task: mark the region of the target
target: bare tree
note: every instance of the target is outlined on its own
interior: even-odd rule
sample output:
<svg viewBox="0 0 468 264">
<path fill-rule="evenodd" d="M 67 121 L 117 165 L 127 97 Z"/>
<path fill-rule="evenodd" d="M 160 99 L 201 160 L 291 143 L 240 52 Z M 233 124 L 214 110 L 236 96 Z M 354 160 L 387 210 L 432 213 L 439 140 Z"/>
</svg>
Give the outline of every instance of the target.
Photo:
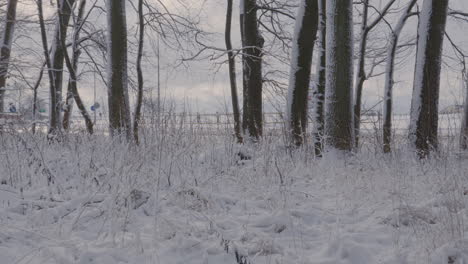
<svg viewBox="0 0 468 264">
<path fill-rule="evenodd" d="M 257 10 L 256 0 L 241 0 L 241 8 L 240 12 L 241 16 L 241 24 L 242 44 L 244 53 L 243 60 L 244 87 L 243 116 L 243 128 L 247 136 L 253 140 L 257 140 L 261 137 L 263 132 L 262 103 L 262 49 L 264 44 L 264 40 L 260 33 L 258 27 Z"/>
<path fill-rule="evenodd" d="M 370 6 L 369 4 L 369 0 L 362 0 L 363 8 L 363 12 L 361 26 L 361 34 L 359 48 L 359 55 L 357 73 L 356 86 L 355 84 L 356 95 L 354 107 L 354 112 L 355 116 L 354 120 L 355 134 L 355 141 L 356 147 L 359 143 L 359 134 L 361 118 L 362 92 L 365 80 L 367 79 L 365 67 L 365 63 L 367 46 L 368 36 L 371 30 L 375 28 L 388 12 L 390 8 L 397 0 L 390 0 L 383 9 L 382 11 L 378 11 L 377 17 L 369 23 L 368 19 L 369 10 Z"/>
<path fill-rule="evenodd" d="M 353 15 L 352 2 L 347 0 L 329 0 L 327 3 L 327 24 L 326 39 L 327 45 L 326 54 L 327 68 L 326 91 L 326 133 L 328 144 L 334 149 L 351 151 L 354 145 L 353 112 L 352 102 L 353 96 L 353 88 L 352 84 L 353 76 Z"/>
<path fill-rule="evenodd" d="M 87 111 L 79 95 L 77 87 L 77 79 L 76 68 L 69 56 L 66 45 L 66 41 L 63 35 L 60 40 L 60 44 L 62 48 L 63 52 L 64 59 L 70 76 L 70 89 L 77 106 L 85 121 L 85 123 L 88 133 L 93 134 L 93 123 L 90 116 Z M 64 25 L 63 17 L 60 13 L 60 9 L 58 9 L 60 21 L 59 22 L 60 25 Z"/>
<path fill-rule="evenodd" d="M 310 84 L 311 68 L 313 52 L 318 26 L 318 0 L 302 0 L 299 7 L 296 19 L 295 33 L 292 52 L 289 86 L 289 93 L 287 99 L 287 132 L 292 143 L 297 146 L 301 146 L 304 143 L 306 130 L 308 123 L 308 119 L 307 115 L 308 111 L 307 103 Z"/>
<path fill-rule="evenodd" d="M 385 76 L 385 82 L 383 114 L 384 121 L 383 126 L 383 150 L 386 154 L 391 151 L 392 125 L 392 98 L 394 79 L 394 69 L 396 57 L 398 46 L 399 37 L 404 26 L 407 20 L 411 15 L 411 11 L 418 0 L 410 0 L 412 1 L 408 4 L 395 27 L 392 31 L 390 38 L 390 41 L 387 54 L 387 62 Z"/>
<path fill-rule="evenodd" d="M 138 77 L 137 99 L 134 116 L 133 131 L 135 141 L 138 145 L 139 141 L 139 124 L 141 120 L 141 114 L 142 106 L 143 102 L 144 82 L 142 67 L 142 62 L 144 43 L 145 25 L 143 9 L 143 0 L 138 0 L 138 10 L 139 32 L 138 48 L 137 59 L 137 79 Z"/>
<path fill-rule="evenodd" d="M 59 0 L 57 3 L 58 13 L 54 36 L 51 49 L 51 58 L 54 87 L 53 85 L 54 90 L 51 95 L 51 108 L 49 124 L 50 129 L 49 134 L 60 134 L 62 123 L 61 124 L 62 100 L 63 73 L 64 63 L 64 49 L 61 44 L 62 39 L 66 39 L 69 21 L 72 14 L 72 10 L 75 0 Z"/>
<path fill-rule="evenodd" d="M 127 28 L 126 23 L 125 0 L 107 0 L 108 44 L 108 93 L 109 121 L 110 131 L 112 136 L 124 135 L 129 141 L 132 137 L 130 111 L 129 108 L 128 90 L 127 55 Z"/>
<path fill-rule="evenodd" d="M 86 4 L 86 0 L 80 0 L 78 9 L 78 13 L 75 20 L 73 33 L 72 48 L 72 65 L 75 72 L 77 74 L 79 58 L 81 54 L 81 49 L 80 51 L 79 45 L 80 33 L 84 23 L 84 15 Z M 72 81 L 70 77 L 67 89 L 65 105 L 64 107 L 63 126 L 64 130 L 68 130 L 71 116 L 73 108 L 73 101 L 74 95 L 72 87 Z M 77 85 L 76 82 L 75 80 L 75 85 Z"/>
<path fill-rule="evenodd" d="M 225 30 L 225 42 L 227 51 L 228 61 L 229 73 L 231 92 L 231 96 L 233 112 L 234 120 L 234 131 L 238 142 L 241 143 L 243 142 L 241 131 L 241 125 L 239 105 L 238 99 L 237 88 L 236 74 L 235 61 L 235 56 L 233 50 L 231 39 L 231 26 L 232 22 L 233 0 L 227 0 L 227 8 Z"/>
<path fill-rule="evenodd" d="M 448 5 L 449 0 L 424 0 L 418 31 L 418 42 L 411 109 L 410 130 L 410 139 L 421 157 L 427 156 L 431 149 L 437 149 L 438 145 L 438 104 L 440 85 L 441 60 L 447 15 Z"/>
<path fill-rule="evenodd" d="M 2 39 L 0 51 L 0 112 L 4 112 L 4 101 L 5 97 L 6 81 L 8 73 L 11 49 L 13 39 L 16 20 L 16 9 L 18 0 L 8 0 L 6 17 L 4 29 L 2 33 Z"/>
</svg>

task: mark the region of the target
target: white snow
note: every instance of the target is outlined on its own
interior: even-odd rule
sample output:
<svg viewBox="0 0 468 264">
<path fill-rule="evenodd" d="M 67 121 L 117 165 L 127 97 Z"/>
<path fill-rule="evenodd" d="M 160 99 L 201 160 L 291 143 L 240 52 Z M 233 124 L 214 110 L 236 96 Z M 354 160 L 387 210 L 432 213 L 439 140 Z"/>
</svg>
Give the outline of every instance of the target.
<svg viewBox="0 0 468 264">
<path fill-rule="evenodd" d="M 7 182 L 0 185 L 0 263 L 94 264 L 135 263 L 236 264 L 236 256 L 245 257 L 249 263 L 318 264 L 367 264 L 383 263 L 394 264 L 442 263 L 450 257 L 461 263 L 468 261 L 466 249 L 468 206 L 468 178 L 465 172 L 468 168 L 466 161 L 456 156 L 422 162 L 416 157 L 405 154 L 406 149 L 397 149 L 393 157 L 367 151 L 350 156 L 326 155 L 322 160 L 312 160 L 306 152 L 286 153 L 284 143 L 277 139 L 250 149 L 242 149 L 231 144 L 228 135 L 215 138 L 196 132 L 169 130 L 150 136 L 154 140 L 141 147 L 130 146 L 101 137 L 71 137 L 66 144 L 49 145 L 42 139 L 24 135 L 2 137 L 4 152 L 0 159 L 1 179 Z M 238 151 L 249 154 L 252 160 L 239 160 Z M 54 182 L 48 187 L 47 176 L 51 174 Z"/>
</svg>

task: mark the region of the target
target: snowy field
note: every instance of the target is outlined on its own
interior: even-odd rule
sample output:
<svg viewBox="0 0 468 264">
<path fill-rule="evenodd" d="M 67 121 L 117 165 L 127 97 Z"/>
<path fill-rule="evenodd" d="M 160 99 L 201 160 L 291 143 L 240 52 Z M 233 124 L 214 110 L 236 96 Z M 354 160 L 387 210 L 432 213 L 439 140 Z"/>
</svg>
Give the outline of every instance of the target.
<svg viewBox="0 0 468 264">
<path fill-rule="evenodd" d="M 380 263 L 411 264 L 463 264 L 468 263 L 468 154 L 445 148 L 441 156 L 423 162 L 407 152 L 405 143 L 400 144 L 392 156 L 383 156 L 370 138 L 358 154 L 345 156 L 329 153 L 323 158 L 315 160 L 307 148 L 292 153 L 285 148 L 281 136 L 269 136 L 259 146 L 241 147 L 234 145 L 230 135 L 211 137 L 202 131 L 169 127 L 164 129 L 144 131 L 143 146 L 128 145 L 102 136 L 72 136 L 58 144 L 47 144 L 43 137 L 27 134 L 1 134 L 0 179 L 0 263 L 95 264 L 151 263 L 160 264 L 372 264 Z M 249 159 L 241 159 L 239 151 Z"/>
</svg>

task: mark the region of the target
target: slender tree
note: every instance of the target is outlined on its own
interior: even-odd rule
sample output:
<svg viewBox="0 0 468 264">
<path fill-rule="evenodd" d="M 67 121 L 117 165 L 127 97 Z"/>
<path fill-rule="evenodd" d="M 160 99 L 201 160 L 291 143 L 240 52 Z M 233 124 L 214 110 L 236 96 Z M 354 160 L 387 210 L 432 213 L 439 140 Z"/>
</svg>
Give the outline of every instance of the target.
<svg viewBox="0 0 468 264">
<path fill-rule="evenodd" d="M 352 28 L 353 24 L 353 20 L 352 1 L 346 0 L 329 0 L 327 3 L 327 21 L 326 40 L 327 44 L 326 55 L 327 66 L 326 91 L 326 134 L 328 143 L 332 148 L 340 150 L 352 150 L 354 145 L 353 112 L 352 102 L 353 98 L 353 32 Z"/>
<path fill-rule="evenodd" d="M 460 138 L 460 147 L 463 151 L 468 149 L 468 72 L 465 68 L 463 72 L 463 73 L 465 93 L 466 93 L 465 98 L 465 102 L 463 116 L 461 129 Z"/>
<path fill-rule="evenodd" d="M 287 127 L 291 143 L 297 146 L 301 146 L 304 142 L 307 125 L 308 104 L 308 96 L 310 85 L 311 68 L 313 52 L 318 26 L 318 0 L 302 0 L 299 6 L 296 18 L 295 33 L 293 43 L 289 84 L 289 93 L 287 99 Z"/>
<path fill-rule="evenodd" d="M 127 51 L 127 28 L 126 23 L 125 0 L 107 0 L 108 44 L 108 87 L 109 126 L 111 135 L 116 136 L 121 135 L 125 136 L 129 140 L 132 138 L 131 123 L 128 94 Z"/>
<path fill-rule="evenodd" d="M 49 55 L 49 51 L 47 38 L 47 34 L 44 20 L 42 0 L 36 0 L 37 5 L 38 9 L 38 13 L 42 44 L 45 61 L 47 68 L 49 82 L 50 100 L 50 123 L 58 122 L 58 120 L 55 120 L 56 116 L 52 113 L 55 111 L 54 102 L 56 102 L 56 91 L 55 87 L 53 70 L 51 60 Z M 56 133 L 55 127 L 51 126 L 50 125 L 48 133 L 49 139 L 53 139 Z"/>
<path fill-rule="evenodd" d="M 324 110 L 325 97 L 326 77 L 326 4 L 327 0 L 319 0 L 319 45 L 319 53 L 318 58 L 316 80 L 314 88 L 314 97 L 315 102 L 314 111 L 315 109 L 314 118 L 314 129 L 313 133 L 314 141 L 314 147 L 316 156 L 321 157 L 323 150 L 323 144 L 325 123 Z"/>
<path fill-rule="evenodd" d="M 388 12 L 393 4 L 397 1 L 395 0 L 390 0 L 383 9 L 384 10 L 380 11 L 375 19 L 369 23 L 369 17 L 368 17 L 370 5 L 369 4 L 369 0 L 362 1 L 363 7 L 363 11 L 361 27 L 361 34 L 359 46 L 359 55 L 357 72 L 356 85 L 355 83 L 356 96 L 354 106 L 354 110 L 355 118 L 354 116 L 355 138 L 355 143 L 357 147 L 359 140 L 359 134 L 361 117 L 362 97 L 362 93 L 365 81 L 366 81 L 367 77 L 365 69 L 365 65 L 368 37 L 371 30 L 375 28 Z"/>
<path fill-rule="evenodd" d="M 76 0 L 57 0 L 58 9 L 57 20 L 51 50 L 51 58 L 54 87 L 53 96 L 51 93 L 51 111 L 50 113 L 51 117 L 49 121 L 50 130 L 49 132 L 53 134 L 60 133 L 62 125 L 61 118 L 62 120 L 62 95 L 63 79 L 64 57 L 64 49 L 61 44 L 62 39 L 66 39 L 69 21 L 72 14 L 72 8 Z"/>
<path fill-rule="evenodd" d="M 441 60 L 447 15 L 448 7 L 448 0 L 424 0 L 418 30 L 418 42 L 415 71 L 411 109 L 410 130 L 410 138 L 419 155 L 423 157 L 427 156 L 432 149 L 437 149 L 438 145 L 438 104 L 440 84 Z"/>
<path fill-rule="evenodd" d="M 391 33 L 389 47 L 387 53 L 387 61 L 385 75 L 385 82 L 383 114 L 384 121 L 383 126 L 383 150 L 386 154 L 391 151 L 392 125 L 392 97 L 394 81 L 394 69 L 397 51 L 399 37 L 402 30 L 407 20 L 411 16 L 411 11 L 418 0 L 411 0 L 407 6 L 395 27 Z"/>
<path fill-rule="evenodd" d="M 5 22 L 4 29 L 1 36 L 0 59 L 0 112 L 4 112 L 4 104 L 5 96 L 6 82 L 8 71 L 9 66 L 11 49 L 13 40 L 16 20 L 16 9 L 18 0 L 8 0 L 6 17 Z"/>
<path fill-rule="evenodd" d="M 72 48 L 72 65 L 76 74 L 78 70 L 78 64 L 81 53 L 79 46 L 80 33 L 84 23 L 84 15 L 86 4 L 86 0 L 80 0 L 78 9 L 78 13 L 75 20 L 73 33 Z M 74 95 L 72 87 L 73 79 L 72 81 L 71 76 L 68 84 L 65 103 L 63 121 L 63 126 L 64 130 L 69 130 L 70 120 L 73 108 L 73 101 Z M 76 81 L 74 85 L 77 85 Z"/>
<path fill-rule="evenodd" d="M 236 74 L 235 61 L 235 57 L 234 53 L 232 49 L 231 34 L 232 17 L 233 7 L 233 0 L 227 0 L 227 8 L 225 30 L 225 42 L 227 51 L 229 72 L 230 83 L 232 104 L 234 120 L 234 131 L 238 142 L 242 143 L 243 140 L 241 132 L 241 126 L 239 105 L 238 101 L 237 88 Z"/>
<path fill-rule="evenodd" d="M 62 48 L 63 52 L 64 59 L 70 76 L 70 89 L 74 99 L 77 104 L 77 106 L 85 121 L 85 123 L 88 133 L 93 134 L 93 123 L 90 116 L 87 111 L 79 95 L 77 87 L 77 78 L 76 69 L 68 54 L 66 46 L 66 39 L 62 36 L 60 40 L 60 44 Z M 59 12 L 60 24 L 64 24 L 63 19 Z M 58 11 L 60 12 L 60 8 Z"/>
<path fill-rule="evenodd" d="M 241 0 L 241 8 L 240 12 L 241 16 L 241 21 L 243 45 L 243 67 L 244 81 L 243 126 L 245 130 L 245 134 L 252 140 L 258 140 L 262 135 L 263 131 L 262 108 L 262 51 L 264 40 L 259 31 L 257 13 L 257 5 L 256 0 Z"/>
<path fill-rule="evenodd" d="M 139 32 L 138 50 L 137 59 L 137 71 L 138 85 L 137 100 L 135 110 L 133 128 L 134 139 L 137 144 L 139 143 L 139 124 L 141 120 L 141 113 L 143 101 L 144 85 L 144 81 L 142 67 L 142 62 L 144 43 L 145 26 L 143 8 L 143 0 L 138 0 L 138 10 Z"/>
</svg>

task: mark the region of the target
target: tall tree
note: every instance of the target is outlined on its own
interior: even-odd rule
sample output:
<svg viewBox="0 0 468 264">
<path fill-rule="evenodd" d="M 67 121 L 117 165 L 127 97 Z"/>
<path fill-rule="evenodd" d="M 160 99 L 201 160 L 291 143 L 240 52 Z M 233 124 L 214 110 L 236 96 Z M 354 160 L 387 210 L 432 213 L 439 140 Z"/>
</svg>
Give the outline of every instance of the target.
<svg viewBox="0 0 468 264">
<path fill-rule="evenodd" d="M 141 113 L 143 101 L 144 86 L 144 82 L 142 66 L 142 62 L 144 43 L 145 26 L 143 8 L 143 0 L 138 0 L 138 10 L 139 32 L 138 50 L 137 59 L 137 73 L 138 83 L 137 100 L 135 110 L 133 127 L 133 131 L 135 142 L 139 145 L 139 124 L 141 120 Z"/>
<path fill-rule="evenodd" d="M 359 142 L 360 123 L 361 119 L 362 95 L 363 88 L 367 77 L 365 69 L 367 45 L 368 39 L 369 34 L 373 28 L 375 28 L 388 12 L 390 8 L 397 0 L 390 0 L 383 9 L 384 10 L 378 12 L 377 16 L 374 20 L 369 23 L 369 0 L 362 1 L 363 9 L 362 19 L 361 26 L 361 34 L 359 48 L 359 55 L 357 72 L 356 85 L 355 83 L 356 96 L 354 106 L 354 112 L 355 142 L 357 146 Z"/>
<path fill-rule="evenodd" d="M 93 134 L 93 123 L 90 116 L 87 111 L 84 105 L 78 92 L 77 85 L 77 80 L 76 67 L 70 58 L 67 50 L 65 37 L 60 39 L 60 44 L 62 48 L 63 52 L 64 59 L 69 72 L 70 78 L 69 84 L 71 92 L 79 110 L 85 121 L 85 123 L 88 133 Z M 64 24 L 62 17 L 59 12 L 60 24 Z M 60 8 L 59 11 L 60 13 Z"/>
<path fill-rule="evenodd" d="M 328 144 L 333 148 L 340 150 L 352 150 L 354 144 L 353 107 L 352 103 L 353 97 L 353 29 L 353 16 L 352 1 L 346 0 L 328 0 L 327 4 L 326 57 L 327 65 L 326 69 L 327 73 L 326 84 L 326 128 L 325 128 Z"/>
<path fill-rule="evenodd" d="M 387 61 L 385 75 L 385 82 L 383 114 L 384 121 L 383 126 L 383 150 L 386 154 L 391 151 L 392 125 L 392 99 L 394 80 L 394 69 L 397 51 L 399 37 L 402 30 L 408 18 L 410 17 L 412 8 L 413 8 L 417 1 L 418 0 L 411 0 L 407 6 L 395 27 L 393 28 L 391 33 L 389 47 L 387 53 Z"/>
<path fill-rule="evenodd" d="M 314 88 L 314 98 L 315 102 L 314 111 L 315 109 L 314 118 L 314 129 L 313 133 L 314 141 L 315 155 L 321 157 L 323 150 L 323 143 L 325 123 L 324 112 L 325 95 L 326 79 L 326 4 L 327 0 L 319 0 L 319 45 L 319 53 L 317 67 L 317 71 L 316 80 Z"/>
<path fill-rule="evenodd" d="M 464 150 L 468 150 L 468 72 L 465 68 L 463 74 L 465 93 L 465 102 L 463 116 L 461 128 L 460 139 L 460 148 Z"/>
<path fill-rule="evenodd" d="M 47 35 L 44 19 L 43 13 L 43 9 L 42 0 L 36 0 L 38 11 L 39 22 L 41 35 L 41 39 L 45 61 L 47 68 L 49 82 L 50 100 L 50 115 L 51 123 L 59 121 L 57 120 L 51 120 L 57 117 L 53 113 L 55 109 L 53 102 L 56 102 L 56 91 L 55 87 L 53 70 L 51 60 L 49 54 Z M 49 139 L 53 139 L 55 132 L 54 127 L 50 127 L 48 133 Z"/>
<path fill-rule="evenodd" d="M 6 17 L 5 22 L 4 29 L 2 33 L 0 46 L 0 112 L 4 112 L 4 104 L 5 96 L 6 82 L 8 71 L 9 66 L 12 43 L 14 35 L 14 31 L 16 20 L 16 9 L 18 0 L 8 0 Z"/>
<path fill-rule="evenodd" d="M 53 72 L 54 89 L 55 89 L 51 95 L 51 117 L 49 123 L 50 130 L 49 133 L 52 134 L 60 133 L 62 125 L 61 119 L 62 105 L 63 70 L 64 66 L 64 49 L 61 44 L 61 41 L 66 39 L 69 21 L 72 14 L 72 8 L 76 0 L 57 0 L 58 7 L 58 11 L 54 37 L 51 48 L 51 60 Z"/>
<path fill-rule="evenodd" d="M 264 40 L 260 33 L 258 26 L 257 9 L 258 9 L 256 0 L 241 0 L 240 10 L 241 18 L 241 27 L 243 54 L 244 93 L 243 110 L 243 125 L 246 135 L 253 140 L 258 140 L 262 135 L 263 131 L 262 108 L 262 51 Z"/>
<path fill-rule="evenodd" d="M 80 0 L 78 9 L 78 13 L 75 20 L 73 32 L 72 49 L 72 65 L 75 72 L 77 74 L 79 58 L 81 54 L 81 51 L 79 47 L 80 32 L 84 24 L 84 13 L 86 5 L 86 0 Z M 73 84 L 73 80 L 70 78 L 68 84 L 66 96 L 64 110 L 63 123 L 63 127 L 66 131 L 68 129 L 73 108 L 74 93 L 73 92 L 72 85 L 76 86 L 77 84 L 75 79 L 75 84 Z"/>
<path fill-rule="evenodd" d="M 125 0 L 107 0 L 108 44 L 108 83 L 107 81 L 108 89 L 109 123 L 111 135 L 116 136 L 120 135 L 125 136 L 129 141 L 132 137 L 131 122 L 128 94 L 128 84 L 127 80 L 128 76 L 127 67 L 127 30 L 126 21 Z"/>
<path fill-rule="evenodd" d="M 241 132 L 240 113 L 238 100 L 237 89 L 236 73 L 235 62 L 235 57 L 234 53 L 232 49 L 231 34 L 232 17 L 233 7 L 233 0 L 227 0 L 227 8 L 225 30 L 225 42 L 227 51 L 229 72 L 230 83 L 232 104 L 234 120 L 234 131 L 238 142 L 241 143 L 243 140 Z"/>
<path fill-rule="evenodd" d="M 438 145 L 438 107 L 440 84 L 441 60 L 447 15 L 448 7 L 448 0 L 424 0 L 418 30 L 418 42 L 411 109 L 410 130 L 410 139 L 421 157 L 425 157 L 433 149 L 437 149 Z"/>
<path fill-rule="evenodd" d="M 318 26 L 318 0 L 302 0 L 299 6 L 296 18 L 295 33 L 293 41 L 289 86 L 289 93 L 287 99 L 287 106 L 286 111 L 287 115 L 287 128 L 291 143 L 297 146 L 301 146 L 304 142 L 307 125 L 308 104 L 308 94 L 310 86 L 311 68 L 313 52 Z"/>
</svg>

